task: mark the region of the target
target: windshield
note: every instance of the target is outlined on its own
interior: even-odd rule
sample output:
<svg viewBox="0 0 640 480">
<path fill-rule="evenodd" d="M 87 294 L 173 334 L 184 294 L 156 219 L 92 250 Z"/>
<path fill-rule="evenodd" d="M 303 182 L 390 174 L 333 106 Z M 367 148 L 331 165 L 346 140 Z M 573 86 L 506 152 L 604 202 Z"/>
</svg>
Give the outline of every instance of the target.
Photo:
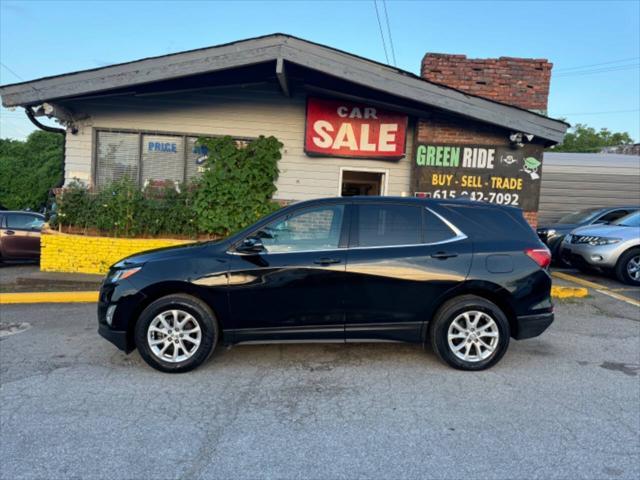
<svg viewBox="0 0 640 480">
<path fill-rule="evenodd" d="M 560 224 L 577 224 L 587 222 L 597 215 L 601 210 L 600 208 L 591 208 L 570 213 L 562 217 L 558 222 Z"/>
<path fill-rule="evenodd" d="M 640 227 L 640 211 L 635 212 L 620 218 L 612 223 L 613 225 L 633 227 Z"/>
</svg>

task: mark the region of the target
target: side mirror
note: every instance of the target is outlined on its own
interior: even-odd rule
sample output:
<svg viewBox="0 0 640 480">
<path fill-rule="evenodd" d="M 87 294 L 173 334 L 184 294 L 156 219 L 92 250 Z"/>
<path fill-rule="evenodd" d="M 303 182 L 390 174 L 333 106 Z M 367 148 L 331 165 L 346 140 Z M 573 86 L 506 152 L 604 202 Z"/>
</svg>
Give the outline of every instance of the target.
<svg viewBox="0 0 640 480">
<path fill-rule="evenodd" d="M 248 237 L 243 240 L 243 242 L 235 249 L 239 252 L 246 253 L 259 253 L 265 251 L 265 248 L 261 239 L 257 237 Z"/>
</svg>

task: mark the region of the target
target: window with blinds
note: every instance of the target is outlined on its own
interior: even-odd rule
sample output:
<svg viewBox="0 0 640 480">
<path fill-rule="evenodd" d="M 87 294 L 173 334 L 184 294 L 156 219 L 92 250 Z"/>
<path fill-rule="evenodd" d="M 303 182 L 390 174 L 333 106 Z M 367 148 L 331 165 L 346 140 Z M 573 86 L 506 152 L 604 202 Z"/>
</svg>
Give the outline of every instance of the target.
<svg viewBox="0 0 640 480">
<path fill-rule="evenodd" d="M 143 185 L 166 181 L 181 182 L 184 180 L 185 169 L 184 156 L 184 137 L 174 136 L 142 135 L 142 173 L 141 177 Z"/>
<path fill-rule="evenodd" d="M 141 132 L 98 131 L 96 138 L 95 181 L 97 186 L 101 187 L 113 181 L 127 177 L 143 185 L 155 184 L 167 181 L 176 182 L 190 181 L 202 174 L 208 153 L 205 147 L 197 145 L 198 136 L 160 134 Z M 246 146 L 247 140 L 237 140 L 238 147 Z"/>
<path fill-rule="evenodd" d="M 124 133 L 100 131 L 97 133 L 96 168 L 96 183 L 99 188 L 113 181 L 127 177 L 132 180 L 139 181 L 139 135 L 135 133 Z"/>
</svg>

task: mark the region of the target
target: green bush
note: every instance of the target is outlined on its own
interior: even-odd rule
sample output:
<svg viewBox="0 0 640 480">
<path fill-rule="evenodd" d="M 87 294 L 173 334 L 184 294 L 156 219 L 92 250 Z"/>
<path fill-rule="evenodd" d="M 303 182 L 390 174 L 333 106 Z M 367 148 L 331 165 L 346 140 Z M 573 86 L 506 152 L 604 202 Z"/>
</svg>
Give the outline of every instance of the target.
<svg viewBox="0 0 640 480">
<path fill-rule="evenodd" d="M 223 236 L 249 225 L 260 217 L 280 207 L 272 199 L 278 174 L 277 162 L 280 157 L 281 143 L 272 137 L 262 137 L 241 147 L 229 137 L 215 139 L 201 138 L 198 143 L 208 149 L 208 159 L 201 177 L 190 184 L 176 185 L 172 182 L 147 187 L 142 191 L 135 182 L 127 178 L 116 181 L 95 192 L 78 182 L 71 183 L 58 198 L 58 214 L 51 226 L 61 226 L 68 230 L 122 237 L 149 236 L 176 236 L 194 238 L 201 235 L 214 236 Z"/>
<path fill-rule="evenodd" d="M 259 218 L 276 210 L 280 206 L 271 200 L 276 190 L 275 182 L 279 174 L 278 161 L 281 157 L 280 151 L 283 144 L 273 137 L 260 137 L 244 146 L 238 146 L 232 138 L 227 136 L 222 138 L 199 138 L 199 144 L 208 150 L 208 157 L 202 177 L 197 180 L 194 201 L 194 206 L 200 231 L 220 235 L 226 235 L 249 225 Z"/>
</svg>

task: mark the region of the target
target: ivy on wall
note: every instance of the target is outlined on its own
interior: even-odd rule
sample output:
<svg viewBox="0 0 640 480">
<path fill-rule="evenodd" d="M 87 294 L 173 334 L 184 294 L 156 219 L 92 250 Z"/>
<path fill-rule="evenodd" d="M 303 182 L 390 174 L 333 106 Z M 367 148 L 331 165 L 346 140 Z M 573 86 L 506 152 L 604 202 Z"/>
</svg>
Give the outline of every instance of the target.
<svg viewBox="0 0 640 480">
<path fill-rule="evenodd" d="M 194 207 L 200 231 L 221 235 L 226 235 L 249 225 L 259 218 L 274 211 L 280 206 L 271 200 L 276 190 L 275 183 L 279 175 L 278 164 L 283 144 L 273 137 L 261 137 L 243 146 L 238 146 L 232 137 L 214 138 L 200 138 L 198 143 L 208 149 L 208 157 L 203 174 L 196 184 L 194 203 Z"/>
</svg>

